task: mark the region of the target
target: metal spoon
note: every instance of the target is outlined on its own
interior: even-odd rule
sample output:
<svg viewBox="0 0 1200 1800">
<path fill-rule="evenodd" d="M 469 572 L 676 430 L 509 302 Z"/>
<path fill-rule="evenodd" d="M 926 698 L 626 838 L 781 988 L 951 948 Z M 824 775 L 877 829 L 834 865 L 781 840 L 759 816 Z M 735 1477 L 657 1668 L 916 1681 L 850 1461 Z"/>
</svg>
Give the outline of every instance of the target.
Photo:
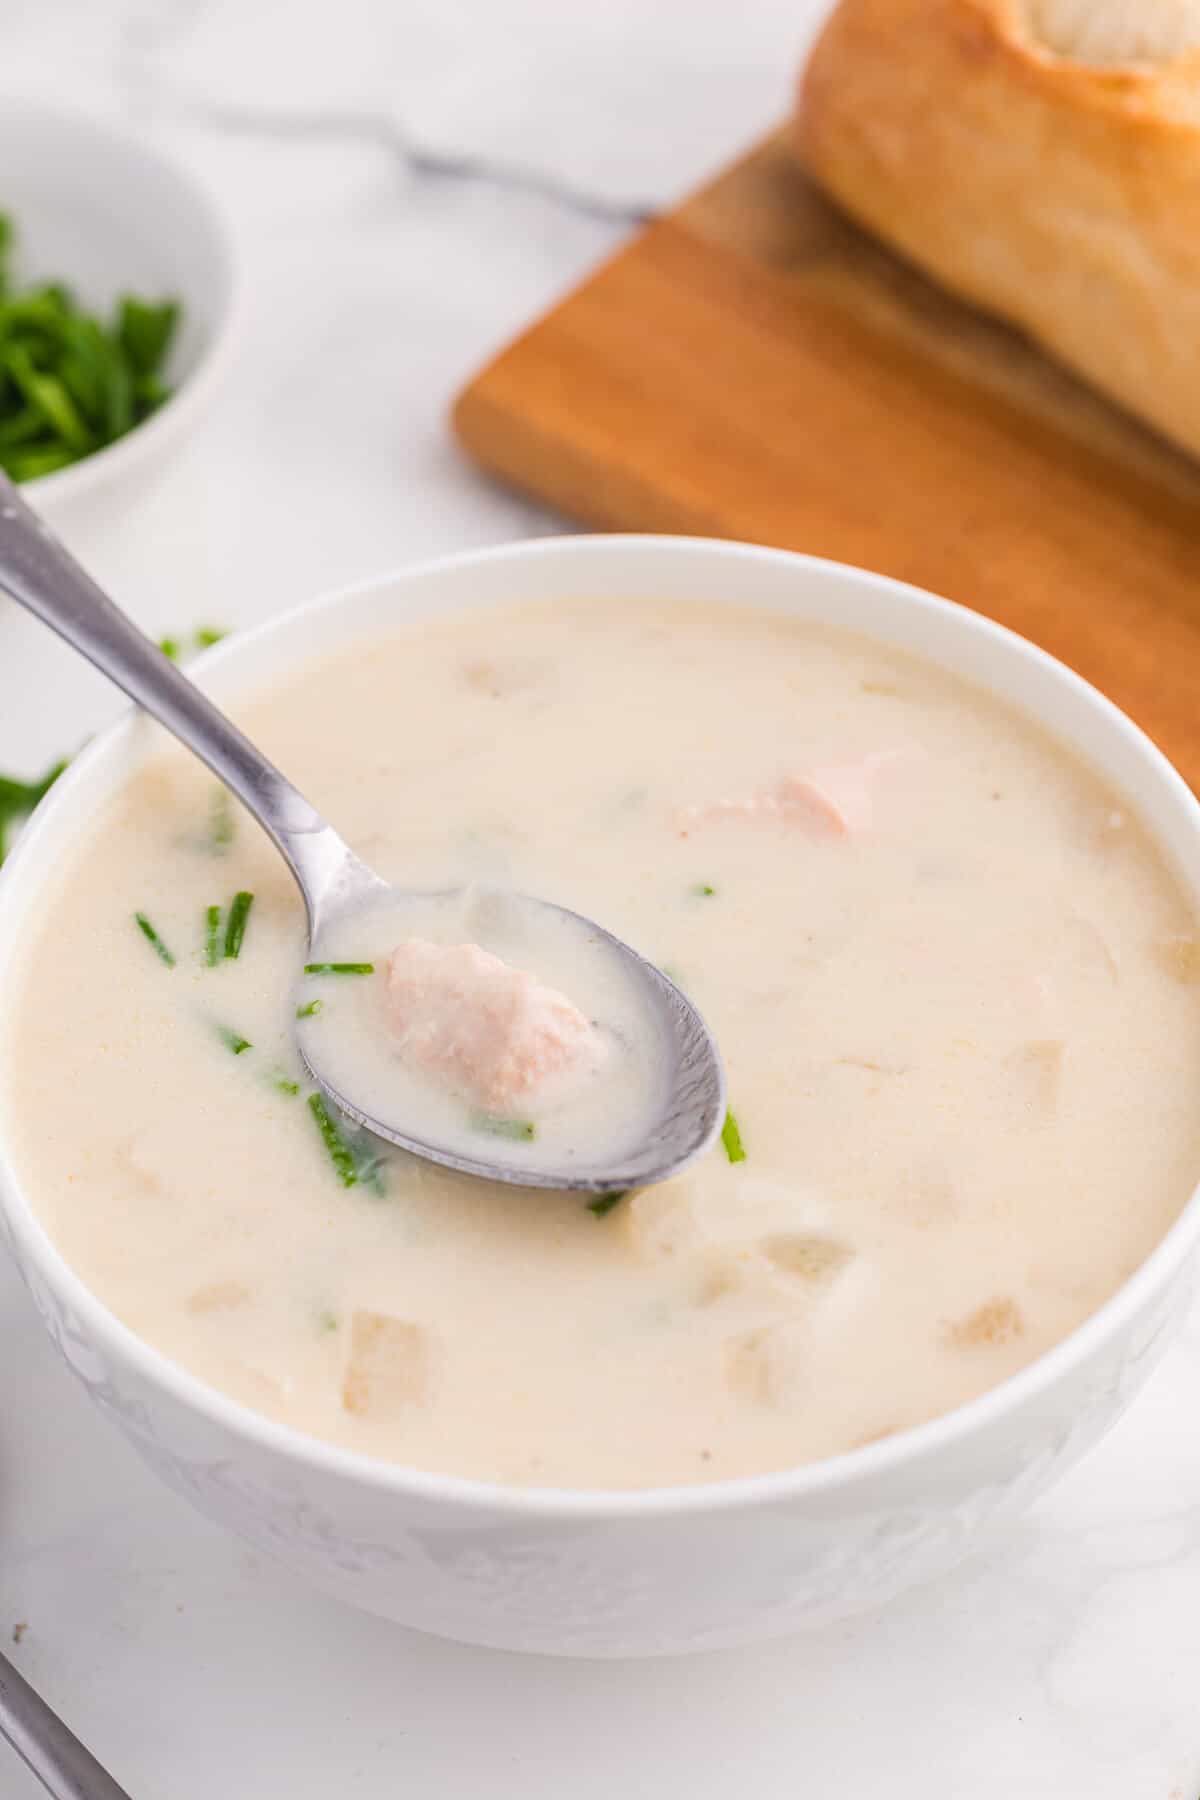
<svg viewBox="0 0 1200 1800">
<path fill-rule="evenodd" d="M 310 947 L 338 921 L 388 897 L 407 897 L 368 868 L 293 786 L 103 593 L 4 477 L 0 475 L 0 588 L 50 626 L 203 760 L 258 821 L 287 862 L 305 899 Z M 697 1009 L 662 972 L 601 927 L 548 902 L 522 898 L 523 905 L 545 907 L 578 924 L 620 956 L 647 999 L 671 1056 L 666 1103 L 643 1141 L 615 1156 L 610 1165 L 586 1169 L 491 1161 L 422 1137 L 419 1119 L 381 1119 L 326 1077 L 309 1049 L 300 1050 L 311 1075 L 344 1112 L 375 1133 L 414 1155 L 465 1173 L 517 1185 L 598 1193 L 650 1184 L 674 1174 L 712 1143 L 725 1111 L 724 1078 L 718 1050 Z"/>
<path fill-rule="evenodd" d="M 0 1655 L 0 1731 L 55 1800 L 131 1800 L 125 1789 L 121 1788 L 38 1695 L 7 1659 Z"/>
</svg>

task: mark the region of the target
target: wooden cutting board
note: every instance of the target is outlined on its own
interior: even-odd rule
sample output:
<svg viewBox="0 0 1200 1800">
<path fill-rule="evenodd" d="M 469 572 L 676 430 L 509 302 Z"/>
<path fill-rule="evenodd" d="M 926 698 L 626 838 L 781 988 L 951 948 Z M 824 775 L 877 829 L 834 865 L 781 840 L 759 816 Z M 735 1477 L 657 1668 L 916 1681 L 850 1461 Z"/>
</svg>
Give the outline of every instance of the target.
<svg viewBox="0 0 1200 1800">
<path fill-rule="evenodd" d="M 802 549 L 885 571 L 955 598 L 1021 631 L 1083 672 L 1153 734 L 1193 784 L 1200 787 L 1200 469 L 1084 388 L 1017 336 L 948 297 L 858 231 L 819 197 L 776 134 L 672 213 L 651 224 L 594 276 L 496 358 L 459 397 L 453 418 L 464 447 L 489 471 L 582 521 L 604 528 L 710 534 Z"/>
</svg>

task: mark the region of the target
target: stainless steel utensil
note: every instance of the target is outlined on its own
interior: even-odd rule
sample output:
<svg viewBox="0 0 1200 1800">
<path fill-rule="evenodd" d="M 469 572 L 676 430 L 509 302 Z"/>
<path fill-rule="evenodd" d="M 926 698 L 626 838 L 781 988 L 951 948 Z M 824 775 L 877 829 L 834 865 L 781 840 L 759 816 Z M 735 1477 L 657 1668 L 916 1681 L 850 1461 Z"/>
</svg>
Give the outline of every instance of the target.
<svg viewBox="0 0 1200 1800">
<path fill-rule="evenodd" d="M 29 507 L 8 479 L 0 475 L 0 588 L 50 626 L 205 762 L 255 817 L 287 861 L 306 906 L 310 949 L 335 920 L 390 897 L 408 898 L 368 868 L 308 802 L 221 711 L 118 609 Z M 544 901 L 520 896 L 520 904 L 553 910 L 609 945 L 644 992 L 670 1053 L 668 1099 L 641 1141 L 602 1167 L 577 1168 L 492 1161 L 422 1137 L 419 1120 L 380 1118 L 325 1076 L 309 1048 L 297 1046 L 312 1076 L 342 1110 L 374 1132 L 412 1154 L 465 1173 L 508 1184 L 598 1193 L 648 1185 L 676 1173 L 709 1145 L 721 1127 L 725 1109 L 724 1075 L 716 1045 L 695 1006 L 663 973 L 602 927 Z"/>
<path fill-rule="evenodd" d="M 131 1800 L 126 1790 L 118 1785 L 6 1658 L 0 1655 L 0 1731 L 55 1800 Z"/>
</svg>

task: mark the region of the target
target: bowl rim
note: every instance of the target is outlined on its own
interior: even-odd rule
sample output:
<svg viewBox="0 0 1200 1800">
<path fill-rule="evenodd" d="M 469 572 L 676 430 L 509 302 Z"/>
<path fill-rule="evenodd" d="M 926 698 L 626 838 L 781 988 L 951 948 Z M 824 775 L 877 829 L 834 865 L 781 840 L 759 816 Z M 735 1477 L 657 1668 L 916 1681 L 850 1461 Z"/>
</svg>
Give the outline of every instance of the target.
<svg viewBox="0 0 1200 1800">
<path fill-rule="evenodd" d="M 410 1467 L 346 1448 L 255 1412 L 175 1362 L 119 1320 L 75 1272 L 38 1217 L 23 1188 L 0 1129 L 0 1213 L 29 1263 L 91 1331 L 104 1354 L 250 1447 L 395 1499 L 431 1503 L 518 1521 L 609 1522 L 746 1511 L 799 1502 L 871 1482 L 954 1446 L 1017 1410 L 1078 1369 L 1162 1291 L 1200 1239 L 1200 1182 L 1146 1258 L 1103 1304 L 1070 1333 L 1019 1371 L 964 1404 L 872 1443 L 808 1463 L 761 1474 L 646 1488 L 524 1487 Z M 766 560 L 818 573 L 849 586 L 884 587 L 908 607 L 1024 657 L 1084 701 L 1181 807 L 1200 846 L 1200 803 L 1162 752 L 1114 703 L 1058 659 L 983 614 L 905 582 L 834 560 L 766 546 L 686 535 L 615 533 L 545 536 L 433 557 L 323 593 L 224 641 L 197 658 L 190 671 L 202 677 L 278 632 L 291 634 L 305 618 L 335 611 L 370 594 L 481 565 L 568 556 L 602 559 L 630 549 L 667 558 L 682 551 L 737 562 Z M 137 727 L 137 708 L 129 707 L 79 754 L 32 819 L 0 871 L 0 938 L 6 909 L 50 822 L 85 790 L 93 767 Z"/>
<path fill-rule="evenodd" d="M 181 159 L 99 106 L 66 103 L 35 92 L 0 86 L 7 117 L 24 114 L 88 133 L 116 148 L 129 159 L 151 165 L 186 198 L 207 237 L 207 254 L 219 277 L 220 298 L 210 330 L 191 369 L 182 376 L 165 402 L 152 414 L 114 442 L 57 471 L 22 484 L 22 492 L 36 505 L 67 503 L 125 470 L 171 438 L 180 436 L 194 421 L 229 365 L 246 304 L 245 282 L 235 236 L 226 212 L 207 183 Z"/>
</svg>

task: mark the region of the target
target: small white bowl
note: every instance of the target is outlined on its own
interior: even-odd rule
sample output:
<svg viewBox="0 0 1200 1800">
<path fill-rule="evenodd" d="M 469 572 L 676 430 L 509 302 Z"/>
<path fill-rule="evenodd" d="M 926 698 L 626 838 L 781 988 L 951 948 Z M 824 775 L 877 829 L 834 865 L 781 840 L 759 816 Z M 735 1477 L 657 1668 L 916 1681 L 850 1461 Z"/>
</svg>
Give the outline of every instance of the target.
<svg viewBox="0 0 1200 1800">
<path fill-rule="evenodd" d="M 16 232 L 14 263 L 19 281 L 63 280 L 88 307 L 107 313 L 120 293 L 130 293 L 151 301 L 178 299 L 182 315 L 165 371 L 172 397 L 155 413 L 115 443 L 62 470 L 27 483 L 23 490 L 36 506 L 53 506 L 99 491 L 162 456 L 195 423 L 230 355 L 237 309 L 236 263 L 231 238 L 221 213 L 197 179 L 129 131 L 91 115 L 11 93 L 0 99 L 0 207 L 11 216 Z"/>
<path fill-rule="evenodd" d="M 435 1634 L 517 1650 L 595 1656 L 677 1653 L 775 1636 L 870 1607 L 956 1563 L 1045 1489 L 1111 1425 L 1154 1365 L 1190 1301 L 1200 1233 L 1197 1195 L 1141 1268 L 1077 1331 L 1018 1375 L 949 1415 L 835 1459 L 766 1476 L 681 1488 L 616 1493 L 506 1488 L 388 1465 L 312 1439 L 251 1412 L 204 1384 L 131 1333 L 94 1296 L 54 1248 L 6 1150 L 0 1091 L 0 1225 L 49 1332 L 96 1402 L 170 1486 L 220 1522 L 348 1602 Z M 856 630 L 945 666 L 1016 704 L 1078 753 L 1138 811 L 1200 913 L 1200 805 L 1150 741 L 1096 691 L 1044 653 L 980 616 L 884 577 L 784 552 L 703 540 L 616 537 L 560 538 L 460 556 L 356 587 L 222 645 L 197 664 L 197 679 L 223 703 L 409 616 L 523 600 L 605 596 L 755 605 Z M 58 784 L 0 875 L 0 994 L 8 991 L 56 874 L 90 818 L 147 756 L 149 733 L 128 719 L 97 740 Z M 15 1051 L 0 1017 L 0 1064 Z"/>
</svg>

